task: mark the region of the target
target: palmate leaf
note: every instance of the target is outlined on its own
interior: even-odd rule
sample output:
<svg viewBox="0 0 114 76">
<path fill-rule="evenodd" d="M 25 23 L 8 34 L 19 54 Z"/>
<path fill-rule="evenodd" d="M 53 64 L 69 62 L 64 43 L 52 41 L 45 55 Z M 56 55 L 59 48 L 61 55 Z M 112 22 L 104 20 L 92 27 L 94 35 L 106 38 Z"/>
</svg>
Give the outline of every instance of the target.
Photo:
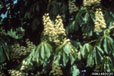
<svg viewBox="0 0 114 76">
<path fill-rule="evenodd" d="M 83 58 L 87 58 L 88 54 L 92 51 L 93 51 L 93 46 L 91 44 L 87 43 L 86 44 L 85 43 L 81 49 L 81 54 Z"/>
<path fill-rule="evenodd" d="M 93 21 L 90 17 L 89 15 L 88 21 L 85 23 L 83 25 L 81 29 L 83 33 L 84 36 L 87 37 L 91 37 L 93 34 L 94 25 L 93 27 L 94 23 Z"/>
<path fill-rule="evenodd" d="M 92 67 L 94 65 L 94 61 L 93 56 L 92 54 L 89 54 L 87 58 L 87 65 L 85 66 L 90 67 Z"/>
<path fill-rule="evenodd" d="M 36 60 L 37 64 L 39 61 L 39 55 L 40 57 L 39 51 L 36 51 L 41 49 L 41 47 L 40 49 L 41 45 L 38 45 L 38 48 L 37 46 L 33 52 L 32 50 L 33 54 L 31 52 L 31 55 L 34 55 L 34 59 L 33 57 L 34 61 Z"/>
<path fill-rule="evenodd" d="M 94 56 L 95 60 L 95 64 L 99 64 L 101 61 L 102 63 L 102 61 L 104 58 L 104 51 L 98 46 L 96 46 L 94 50 L 95 52 L 96 50 L 95 54 L 95 58 Z"/>
<path fill-rule="evenodd" d="M 19 37 L 15 34 L 17 33 L 11 29 L 10 30 L 9 32 L 8 30 L 8 35 L 12 37 L 17 39 Z"/>
<path fill-rule="evenodd" d="M 83 33 L 84 37 L 91 37 L 93 34 L 94 25 L 93 27 L 94 24 L 94 19 L 95 21 L 94 15 L 94 11 L 92 10 L 88 10 L 88 8 L 85 8 L 84 17 L 82 17 L 84 22 L 82 26 L 81 25 L 81 29 Z"/>
<path fill-rule="evenodd" d="M 59 62 L 57 63 L 62 63 L 64 67 L 65 65 L 66 67 L 66 65 L 70 59 L 71 63 L 71 66 L 73 64 L 76 59 L 75 57 L 76 53 L 75 55 L 76 51 L 76 48 L 72 46 L 73 45 L 69 42 L 64 43 L 66 44 L 62 43 L 64 44 L 57 47 L 56 52 L 54 56 L 54 61 Z M 61 48 L 61 46 L 62 46 L 62 47 Z M 61 60 L 63 61 L 60 61 Z"/>
<path fill-rule="evenodd" d="M 107 35 L 103 36 L 100 40 L 100 46 L 104 45 L 103 46 L 104 52 L 109 55 L 111 52 L 114 57 L 114 49 L 113 45 L 114 47 L 114 42 L 112 38 L 109 36 L 105 36 Z"/>
<path fill-rule="evenodd" d="M 63 49 L 64 51 L 65 54 L 66 52 L 68 59 L 69 57 L 69 59 L 71 63 L 71 66 L 73 64 L 76 59 L 77 55 L 77 50 L 70 42 L 68 43 L 67 43 L 65 47 L 63 47 L 67 49 Z M 68 48 L 66 48 L 66 47 L 67 47 Z"/>
<path fill-rule="evenodd" d="M 113 15 L 112 11 L 108 10 L 109 11 L 105 11 L 104 16 L 106 22 L 108 26 L 109 29 L 110 27 L 110 25 L 111 27 L 114 20 L 114 13 Z"/>
<path fill-rule="evenodd" d="M 51 56 L 52 49 L 51 45 L 44 41 L 45 42 L 42 42 L 37 46 L 36 51 L 37 53 L 35 54 L 39 54 L 39 58 L 41 61 L 41 62 L 46 60 L 49 59 L 50 55 Z"/>
<path fill-rule="evenodd" d="M 45 42 L 41 42 L 37 47 L 32 49 L 31 51 L 32 51 L 27 58 L 24 59 L 24 61 L 26 64 L 27 65 L 31 65 L 32 66 L 34 61 L 35 62 L 36 62 L 40 65 L 45 64 L 45 66 L 47 61 L 51 55 L 52 49 L 51 45 L 44 41 Z"/>
<path fill-rule="evenodd" d="M 112 63 L 113 63 L 111 57 L 107 56 L 104 58 L 104 68 L 105 72 L 112 72 L 113 71 L 112 68 L 113 68 Z"/>
<path fill-rule="evenodd" d="M 73 32 L 73 31 L 78 29 L 78 27 L 76 23 L 76 21 L 73 21 L 68 24 L 70 25 L 66 27 L 66 30 L 67 34 Z"/>
<path fill-rule="evenodd" d="M 82 14 L 86 12 L 85 11 L 83 7 L 79 10 L 79 11 L 75 17 L 75 22 L 76 20 L 77 25 L 82 26 L 83 22 L 84 23 L 83 19 Z"/>
<path fill-rule="evenodd" d="M 96 49 L 95 48 L 88 54 L 87 58 L 87 62 L 86 66 L 88 67 L 92 67 L 95 63 L 96 57 Z"/>
<path fill-rule="evenodd" d="M 29 55 L 29 56 L 25 58 L 22 62 L 22 64 L 26 65 L 27 66 L 33 66 L 33 62 L 37 62 L 38 63 L 39 58 L 38 60 L 39 56 L 40 55 L 36 55 L 36 52 L 35 48 L 30 51 L 32 51 Z"/>
<path fill-rule="evenodd" d="M 19 39 L 23 37 L 24 35 L 25 30 L 21 27 L 17 28 L 15 29 L 17 30 L 9 29 L 11 30 L 6 33 L 11 37 L 15 39 Z"/>
<path fill-rule="evenodd" d="M 95 23 L 95 12 L 92 10 L 88 11 L 90 12 L 89 15 L 90 13 L 90 17 L 93 23 L 94 21 Z"/>
<path fill-rule="evenodd" d="M 72 33 L 70 32 L 78 31 L 80 26 L 81 28 L 83 23 L 84 24 L 87 20 L 88 15 L 85 15 L 85 17 L 82 17 L 82 14 L 86 14 L 85 8 L 83 7 L 82 6 L 80 10 L 79 11 L 79 13 L 78 11 L 75 17 L 76 18 L 70 18 L 73 20 L 70 21 L 69 26 L 66 27 L 67 33 Z"/>
<path fill-rule="evenodd" d="M 81 43 L 79 41 L 71 40 L 72 45 L 78 49 L 80 49 L 81 45 Z"/>
<path fill-rule="evenodd" d="M 96 46 L 96 47 L 101 54 L 104 54 L 104 51 L 99 47 L 101 46 Z"/>
<path fill-rule="evenodd" d="M 96 64 L 98 64 L 103 61 L 104 58 L 103 54 L 104 56 L 104 52 L 99 46 L 95 46 L 93 50 L 91 51 L 87 57 L 87 65 L 85 66 L 90 67 L 91 67 Z"/>
<path fill-rule="evenodd" d="M 107 46 L 109 50 L 109 52 L 111 52 L 114 58 L 114 42 L 112 38 L 108 36 L 107 39 Z"/>
</svg>

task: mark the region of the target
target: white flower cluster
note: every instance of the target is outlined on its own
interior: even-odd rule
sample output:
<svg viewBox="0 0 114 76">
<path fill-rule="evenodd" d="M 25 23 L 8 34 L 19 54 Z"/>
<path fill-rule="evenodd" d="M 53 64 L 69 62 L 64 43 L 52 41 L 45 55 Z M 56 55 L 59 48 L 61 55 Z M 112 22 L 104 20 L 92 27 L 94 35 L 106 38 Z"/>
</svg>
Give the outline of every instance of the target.
<svg viewBox="0 0 114 76">
<path fill-rule="evenodd" d="M 20 69 L 22 71 L 28 69 L 27 62 L 24 60 L 22 63 L 22 65 Z"/>
<path fill-rule="evenodd" d="M 101 2 L 101 0 L 83 0 L 83 6 L 90 6 Z"/>
<path fill-rule="evenodd" d="M 74 12 L 78 11 L 78 8 L 73 1 L 69 0 L 68 3 L 68 7 L 70 15 L 71 14 Z"/>
<path fill-rule="evenodd" d="M 4 72 L 1 71 L 1 68 L 0 70 L 0 76 L 5 76 Z"/>
<path fill-rule="evenodd" d="M 57 64 L 53 62 L 52 65 L 52 71 L 51 71 L 53 75 L 54 76 L 63 76 L 63 73 L 61 68 L 59 64 L 58 66 Z"/>
<path fill-rule="evenodd" d="M 106 26 L 106 25 L 103 13 L 101 9 L 102 8 L 98 8 L 97 10 L 96 8 L 95 16 L 95 20 L 96 18 L 94 25 L 95 23 L 95 26 L 94 31 L 97 32 L 102 32 L 102 29 L 107 27 Z"/>
<path fill-rule="evenodd" d="M 23 76 L 25 74 L 21 72 L 22 71 L 14 70 L 8 70 L 9 74 L 12 76 Z"/>
<path fill-rule="evenodd" d="M 18 43 L 14 43 L 16 44 L 12 45 L 11 50 L 12 51 L 10 57 L 11 59 L 16 60 L 20 59 L 21 57 L 25 56 L 29 53 L 30 53 L 32 49 L 36 47 L 33 43 L 34 42 L 32 42 L 28 39 L 26 39 L 26 41 L 27 47 L 23 46 L 22 46 Z"/>
<path fill-rule="evenodd" d="M 62 17 L 58 15 L 56 18 L 55 23 L 55 24 L 52 22 L 50 18 L 48 13 L 43 15 L 43 20 L 44 28 L 43 35 L 42 39 L 45 40 L 47 40 L 54 43 L 58 45 L 58 44 L 62 43 L 61 42 L 64 38 L 66 36 L 65 31 L 63 24 L 63 22 L 61 18 Z"/>
</svg>

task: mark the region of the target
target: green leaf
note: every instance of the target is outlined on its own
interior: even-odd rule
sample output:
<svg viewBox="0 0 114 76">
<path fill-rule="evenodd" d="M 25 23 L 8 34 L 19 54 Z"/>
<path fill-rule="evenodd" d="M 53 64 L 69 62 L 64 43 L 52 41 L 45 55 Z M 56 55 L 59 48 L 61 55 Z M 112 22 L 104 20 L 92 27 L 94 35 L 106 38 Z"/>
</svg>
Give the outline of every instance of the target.
<svg viewBox="0 0 114 76">
<path fill-rule="evenodd" d="M 94 56 L 95 64 L 98 64 L 98 59 L 97 54 L 97 50 L 93 50 L 96 52 L 94 52 Z"/>
<path fill-rule="evenodd" d="M 31 17 L 30 12 L 26 12 L 24 16 L 25 20 L 26 18 L 30 19 Z"/>
<path fill-rule="evenodd" d="M 110 52 L 113 56 L 114 49 L 113 45 L 114 47 L 114 42 L 112 38 L 110 36 L 106 36 L 106 35 L 102 38 L 103 39 L 99 41 L 101 41 L 100 46 L 102 46 L 103 44 L 104 51 L 106 54 L 110 54 Z"/>
<path fill-rule="evenodd" d="M 77 54 L 78 56 L 78 60 L 81 60 L 81 55 L 80 50 Z"/>
<path fill-rule="evenodd" d="M 84 59 L 85 56 L 85 46 L 83 46 L 81 50 L 81 54 Z"/>
<path fill-rule="evenodd" d="M 87 23 L 89 16 L 89 14 L 87 12 L 83 18 L 84 22 Z"/>
<path fill-rule="evenodd" d="M 58 59 L 62 57 L 61 61 L 62 60 L 63 65 L 66 66 L 67 63 L 69 60 L 71 60 L 71 64 L 73 64 L 75 60 L 75 57 L 74 54 L 76 52 L 76 48 L 72 46 L 72 44 L 70 42 L 66 42 L 56 48 L 56 53 L 55 53 L 55 57 L 54 58 L 55 60 L 57 60 L 57 61 L 61 59 Z M 59 58 L 56 57 L 59 56 Z M 59 56 L 60 55 L 60 56 Z"/>
<path fill-rule="evenodd" d="M 71 70 L 72 76 L 79 76 L 80 72 L 76 65 L 73 65 L 71 68 Z"/>
<path fill-rule="evenodd" d="M 39 53 L 36 51 L 40 48 L 38 47 L 39 48 L 35 48 L 30 51 L 32 51 L 29 56 L 30 56 L 31 60 L 32 61 L 36 61 L 38 64 L 39 58 Z"/>
<path fill-rule="evenodd" d="M 96 46 L 96 47 L 101 54 L 104 54 L 104 51 L 98 46 Z"/>
<path fill-rule="evenodd" d="M 94 11 L 91 11 L 90 14 L 90 16 L 93 22 L 95 22 L 95 15 Z"/>
<path fill-rule="evenodd" d="M 87 58 L 87 65 L 85 66 L 89 67 L 92 67 L 94 64 L 94 59 L 92 54 L 89 54 Z"/>
<path fill-rule="evenodd" d="M 0 44 L 0 63 L 3 63 L 6 59 L 6 58 L 3 52 L 2 46 Z"/>
<path fill-rule="evenodd" d="M 14 32 L 11 28 L 9 32 L 8 30 L 8 35 L 16 39 L 18 38 L 16 34 L 16 32 Z"/>
<path fill-rule="evenodd" d="M 112 51 L 114 50 L 114 46 L 113 48 L 114 45 L 114 42 L 112 38 L 108 36 L 107 37 L 107 42 L 108 48 Z"/>
<path fill-rule="evenodd" d="M 87 43 L 85 44 L 84 44 L 81 50 L 81 54 L 83 58 L 87 58 L 87 56 L 93 49 L 92 45 L 91 45 Z"/>
<path fill-rule="evenodd" d="M 52 48 L 48 43 L 44 41 L 45 42 L 42 42 L 35 48 L 30 51 L 32 51 L 29 55 L 25 60 L 25 61 L 27 64 L 28 65 L 33 65 L 33 62 L 37 62 L 39 65 L 43 65 L 43 66 L 47 65 L 48 61 L 47 61 L 50 56 L 51 56 Z"/>
<path fill-rule="evenodd" d="M 107 45 L 107 39 L 105 37 L 104 42 L 104 44 L 103 45 L 105 53 L 108 54 L 108 52 L 107 48 L 108 50 Z"/>
<path fill-rule="evenodd" d="M 51 55 L 52 49 L 51 45 L 50 45 L 47 43 L 45 43 L 44 46 L 46 51 L 45 52 L 47 58 L 49 58 Z"/>
<path fill-rule="evenodd" d="M 111 72 L 112 70 L 112 65 L 113 67 L 112 63 L 112 59 L 108 56 L 107 55 L 104 59 L 104 70 L 107 72 Z"/>
<path fill-rule="evenodd" d="M 59 64 L 60 62 L 61 56 L 61 52 L 58 52 L 58 54 L 54 55 L 54 61 Z"/>
<path fill-rule="evenodd" d="M 66 54 L 63 52 L 62 55 L 63 59 L 62 57 L 63 64 L 65 67 L 68 61 L 68 58 Z"/>
<path fill-rule="evenodd" d="M 7 59 L 8 60 L 10 60 L 9 55 L 9 50 L 8 46 L 6 42 L 3 43 L 5 44 L 2 44 L 3 51 L 5 56 Z"/>
<path fill-rule="evenodd" d="M 39 53 L 41 48 L 41 44 L 39 44 L 33 52 L 32 50 L 34 57 L 39 58 L 40 54 L 41 53 Z"/>
<path fill-rule="evenodd" d="M 41 52 L 40 51 L 41 57 L 44 61 L 45 55 L 44 43 L 43 42 L 40 50 Z"/>
<path fill-rule="evenodd" d="M 67 43 L 63 48 L 63 50 L 66 54 L 68 57 L 71 52 L 70 44 Z"/>
<path fill-rule="evenodd" d="M 66 28 L 67 34 L 73 32 L 73 31 L 77 31 L 79 27 L 76 22 L 75 20 L 71 22 L 70 22 L 68 26 Z"/>
<path fill-rule="evenodd" d="M 94 56 L 95 64 L 99 64 L 103 61 L 104 57 L 104 53 L 102 49 L 98 46 L 95 46 L 94 50 L 95 52 L 94 51 Z"/>
<path fill-rule="evenodd" d="M 71 53 L 70 56 L 71 65 L 74 63 L 75 59 L 73 55 Z"/>
<path fill-rule="evenodd" d="M 25 30 L 21 27 L 17 28 L 15 29 L 17 30 L 9 29 L 11 30 L 6 33 L 11 37 L 15 39 L 21 39 L 24 35 Z"/>
</svg>

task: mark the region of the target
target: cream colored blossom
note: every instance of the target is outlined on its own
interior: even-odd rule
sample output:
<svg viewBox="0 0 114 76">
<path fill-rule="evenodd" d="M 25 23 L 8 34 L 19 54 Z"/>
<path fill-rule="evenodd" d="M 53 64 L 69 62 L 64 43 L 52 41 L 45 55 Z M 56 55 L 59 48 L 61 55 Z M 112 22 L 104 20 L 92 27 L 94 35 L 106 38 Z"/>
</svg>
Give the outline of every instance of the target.
<svg viewBox="0 0 114 76">
<path fill-rule="evenodd" d="M 96 8 L 95 17 L 95 21 L 94 25 L 95 23 L 95 27 L 94 31 L 97 32 L 101 32 L 103 28 L 106 28 L 106 25 L 103 13 L 101 9 L 102 8 L 98 8 L 97 10 Z"/>
<path fill-rule="evenodd" d="M 111 28 L 113 29 L 114 27 L 114 21 Z"/>
<path fill-rule="evenodd" d="M 68 7 L 70 15 L 71 14 L 74 12 L 78 11 L 78 8 L 73 1 L 69 0 L 68 3 Z"/>
<path fill-rule="evenodd" d="M 13 60 L 19 60 L 21 57 L 25 56 L 29 53 L 30 53 L 32 49 L 36 47 L 33 43 L 34 42 L 32 42 L 28 39 L 26 39 L 26 41 L 27 47 L 23 46 L 22 47 L 19 43 L 15 43 L 15 44 L 11 46 L 11 51 L 10 58 Z"/>
<path fill-rule="evenodd" d="M 90 6 L 101 2 L 101 0 L 83 0 L 83 6 Z"/>
<path fill-rule="evenodd" d="M 52 64 L 52 71 L 51 72 L 53 76 L 63 76 L 63 73 L 61 68 L 59 64 L 56 64 L 54 61 Z"/>
<path fill-rule="evenodd" d="M 23 76 L 25 74 L 21 72 L 22 71 L 14 70 L 8 70 L 9 74 L 12 76 Z"/>
<path fill-rule="evenodd" d="M 59 45 L 62 41 L 66 35 L 65 32 L 64 25 L 63 27 L 63 22 L 60 15 L 57 16 L 55 22 L 55 24 L 52 22 L 49 16 L 49 14 L 44 14 L 43 17 L 44 31 L 43 30 L 42 40 L 47 40 L 56 44 L 57 45 Z"/>
<path fill-rule="evenodd" d="M 6 76 L 3 71 L 2 72 L 0 68 L 0 76 Z"/>
</svg>

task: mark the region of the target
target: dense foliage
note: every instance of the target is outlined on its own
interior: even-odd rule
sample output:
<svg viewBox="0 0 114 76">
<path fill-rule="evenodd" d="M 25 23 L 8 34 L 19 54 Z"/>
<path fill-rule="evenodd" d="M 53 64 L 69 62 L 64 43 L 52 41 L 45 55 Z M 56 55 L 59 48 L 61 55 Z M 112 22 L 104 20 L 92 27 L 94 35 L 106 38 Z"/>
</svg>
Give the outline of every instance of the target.
<svg viewBox="0 0 114 76">
<path fill-rule="evenodd" d="M 114 72 L 114 18 L 114 11 L 113 7 L 114 3 L 114 0 L 59 0 L 1 0 L 0 3 L 0 76 L 90 76 L 94 72 Z"/>
</svg>

